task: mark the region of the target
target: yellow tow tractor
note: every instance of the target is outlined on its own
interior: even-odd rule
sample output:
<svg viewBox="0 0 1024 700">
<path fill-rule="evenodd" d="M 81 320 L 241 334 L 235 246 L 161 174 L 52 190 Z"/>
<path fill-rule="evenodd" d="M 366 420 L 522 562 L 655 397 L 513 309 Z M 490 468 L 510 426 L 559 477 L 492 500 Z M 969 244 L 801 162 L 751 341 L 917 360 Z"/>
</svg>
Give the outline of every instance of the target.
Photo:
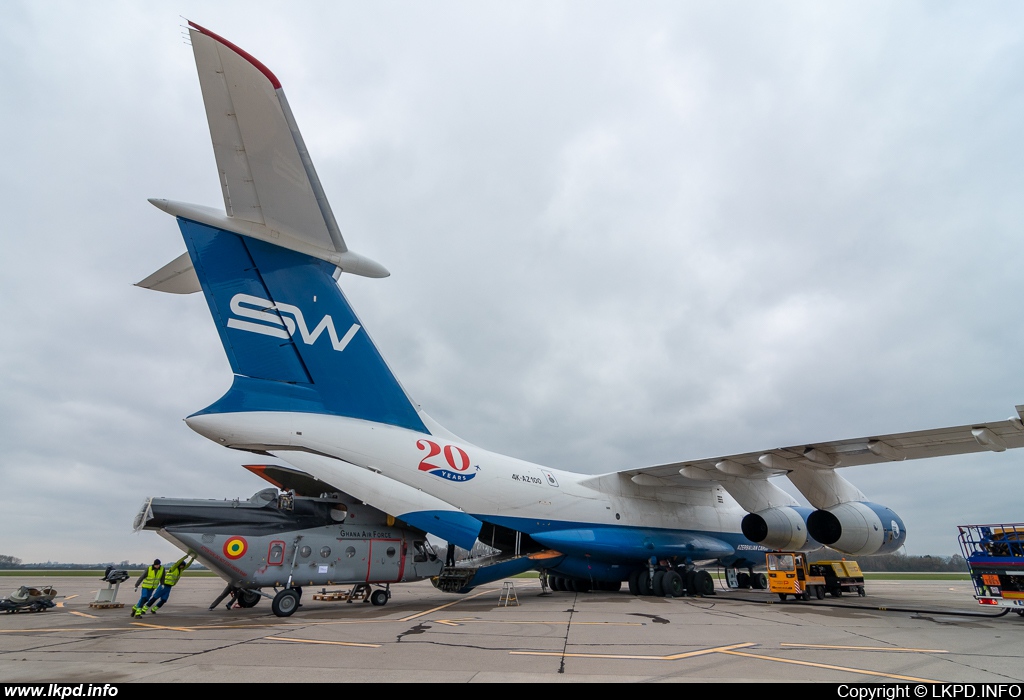
<svg viewBox="0 0 1024 700">
<path fill-rule="evenodd" d="M 820 600 L 828 593 L 834 597 L 838 597 L 847 592 L 865 596 L 864 577 L 856 561 L 822 561 L 809 563 L 806 554 L 801 552 L 773 552 L 766 555 L 769 591 L 777 594 L 781 600 L 786 600 L 788 596 L 807 601 L 814 597 Z"/>
</svg>

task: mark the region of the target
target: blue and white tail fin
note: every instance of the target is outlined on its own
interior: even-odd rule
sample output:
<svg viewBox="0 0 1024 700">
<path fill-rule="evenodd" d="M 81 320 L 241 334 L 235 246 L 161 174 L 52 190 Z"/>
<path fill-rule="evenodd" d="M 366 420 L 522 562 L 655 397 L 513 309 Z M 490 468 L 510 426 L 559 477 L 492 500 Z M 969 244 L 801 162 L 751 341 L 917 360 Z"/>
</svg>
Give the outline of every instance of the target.
<svg viewBox="0 0 1024 700">
<path fill-rule="evenodd" d="M 229 393 L 202 413 L 249 411 L 294 411 L 327 413 L 394 425 L 427 433 L 418 413 L 356 316 L 334 278 L 335 266 L 322 260 L 252 238 L 179 217 L 178 222 L 202 290 L 210 308 L 236 380 Z"/>
<path fill-rule="evenodd" d="M 236 379 L 227 395 L 200 413 L 251 411 L 299 411 L 340 415 L 429 432 L 334 280 L 338 270 L 371 277 L 387 277 L 386 268 L 347 249 L 278 79 L 263 64 L 227 40 L 191 22 L 189 31 L 204 99 L 226 211 L 162 200 L 149 201 L 177 217 L 188 252 L 138 284 L 162 291 L 187 294 L 202 288 Z"/>
</svg>

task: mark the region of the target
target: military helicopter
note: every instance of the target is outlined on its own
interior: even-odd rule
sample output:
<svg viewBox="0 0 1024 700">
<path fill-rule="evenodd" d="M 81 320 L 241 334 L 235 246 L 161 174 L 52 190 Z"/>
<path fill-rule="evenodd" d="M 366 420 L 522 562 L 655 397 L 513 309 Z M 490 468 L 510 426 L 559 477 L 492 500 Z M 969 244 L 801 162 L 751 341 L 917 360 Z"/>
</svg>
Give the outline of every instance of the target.
<svg viewBox="0 0 1024 700">
<path fill-rule="evenodd" d="M 325 485 L 306 474 L 283 466 L 249 465 L 245 467 L 274 485 L 245 500 L 149 498 L 135 518 L 134 529 L 155 531 L 181 549 L 193 553 L 200 562 L 228 583 L 212 609 L 230 595 L 239 608 L 253 607 L 262 597 L 270 598 L 273 613 L 284 618 L 299 608 L 303 586 L 360 585 L 370 603 L 382 606 L 390 600 L 392 583 L 419 581 L 439 575 L 443 565 L 423 531 L 399 523 L 392 517 L 341 492 L 323 490 Z M 273 589 L 273 596 L 263 589 Z"/>
</svg>

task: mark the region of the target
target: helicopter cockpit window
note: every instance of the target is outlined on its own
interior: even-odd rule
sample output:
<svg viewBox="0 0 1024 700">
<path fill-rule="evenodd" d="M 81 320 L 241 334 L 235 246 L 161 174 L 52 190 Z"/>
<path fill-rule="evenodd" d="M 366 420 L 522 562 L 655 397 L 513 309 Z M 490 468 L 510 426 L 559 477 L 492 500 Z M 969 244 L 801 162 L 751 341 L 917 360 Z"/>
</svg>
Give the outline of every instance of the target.
<svg viewBox="0 0 1024 700">
<path fill-rule="evenodd" d="M 414 541 L 413 546 L 416 552 L 414 556 L 414 562 L 424 562 L 428 561 L 428 557 L 424 547 L 424 542 L 420 541 Z"/>
</svg>

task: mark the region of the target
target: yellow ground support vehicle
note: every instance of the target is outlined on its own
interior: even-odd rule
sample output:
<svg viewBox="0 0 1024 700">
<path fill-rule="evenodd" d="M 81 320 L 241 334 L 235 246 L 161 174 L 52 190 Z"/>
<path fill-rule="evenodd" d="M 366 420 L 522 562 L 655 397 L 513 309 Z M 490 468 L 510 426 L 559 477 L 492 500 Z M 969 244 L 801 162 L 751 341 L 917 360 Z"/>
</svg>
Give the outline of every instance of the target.
<svg viewBox="0 0 1024 700">
<path fill-rule="evenodd" d="M 821 561 L 809 564 L 805 552 L 774 552 L 766 554 L 766 559 L 769 591 L 777 594 L 782 601 L 789 596 L 807 601 L 812 597 L 823 599 L 827 593 L 835 597 L 841 596 L 843 592 L 856 593 L 861 596 L 865 595 L 863 575 L 858 564 L 853 561 Z"/>
</svg>

